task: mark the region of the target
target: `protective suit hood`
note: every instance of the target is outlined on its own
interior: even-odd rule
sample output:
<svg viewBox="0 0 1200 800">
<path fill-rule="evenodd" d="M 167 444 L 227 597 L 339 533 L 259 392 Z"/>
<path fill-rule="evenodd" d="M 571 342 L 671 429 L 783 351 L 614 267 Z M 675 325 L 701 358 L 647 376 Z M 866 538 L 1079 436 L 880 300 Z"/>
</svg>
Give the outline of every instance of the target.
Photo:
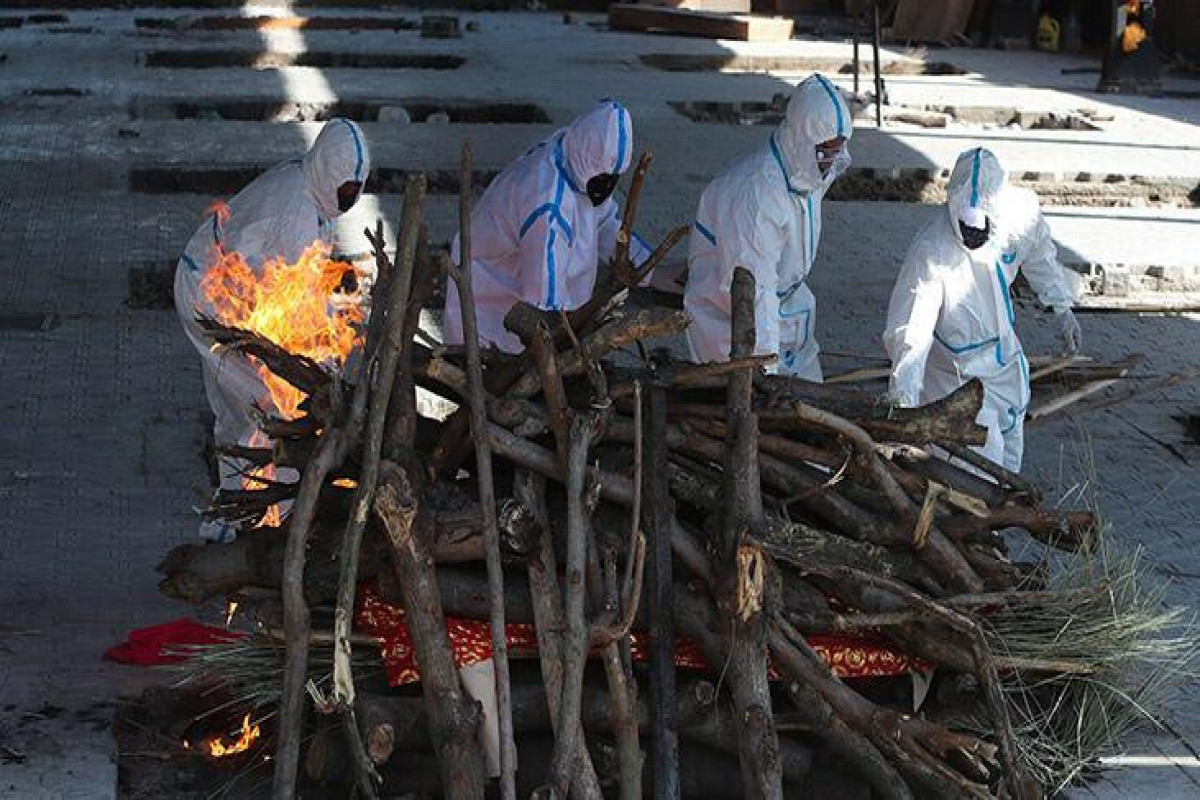
<svg viewBox="0 0 1200 800">
<path fill-rule="evenodd" d="M 985 148 L 973 148 L 960 155 L 952 171 L 949 181 L 947 206 L 952 228 L 957 240 L 962 244 L 962 234 L 959 227 L 960 221 L 974 228 L 984 228 L 990 219 L 994 237 L 1002 221 L 996 217 L 1001 195 L 1007 184 L 1006 172 L 992 153 Z"/>
<path fill-rule="evenodd" d="M 820 74 L 814 74 L 799 84 L 793 92 L 788 103 L 785 118 L 773 136 L 772 147 L 780 161 L 789 182 L 789 189 L 794 193 L 808 193 L 819 187 L 827 178 L 821 174 L 814 151 L 818 144 L 840 136 L 848 140 L 852 137 L 853 129 L 850 111 L 836 88 L 829 79 Z M 844 148 L 829 175 L 836 177 L 849 163 L 848 149 Z"/>
<path fill-rule="evenodd" d="M 365 184 L 370 168 L 370 157 L 362 132 L 354 122 L 344 118 L 334 118 L 326 124 L 303 160 L 303 169 L 312 195 L 325 220 L 338 218 L 343 213 L 339 210 L 337 191 L 344 182 L 355 181 Z"/>
<path fill-rule="evenodd" d="M 576 118 L 562 130 L 561 135 L 557 137 L 555 159 L 559 167 L 564 170 L 575 191 L 583 192 L 588 180 L 597 175 L 625 173 L 631 162 L 633 149 L 633 133 L 631 117 L 622 104 L 612 100 L 604 100 L 590 111 Z"/>
</svg>

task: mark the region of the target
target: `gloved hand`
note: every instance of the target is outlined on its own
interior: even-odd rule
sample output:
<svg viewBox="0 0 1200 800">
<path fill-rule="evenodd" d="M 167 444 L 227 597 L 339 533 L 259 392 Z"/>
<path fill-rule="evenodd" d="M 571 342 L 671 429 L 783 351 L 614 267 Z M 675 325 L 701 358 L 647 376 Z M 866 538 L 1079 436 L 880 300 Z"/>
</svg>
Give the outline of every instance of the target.
<svg viewBox="0 0 1200 800">
<path fill-rule="evenodd" d="M 1082 329 L 1075 316 L 1070 309 L 1055 312 L 1055 318 L 1059 331 L 1059 335 L 1062 341 L 1062 355 L 1066 357 L 1075 355 L 1082 348 Z"/>
<path fill-rule="evenodd" d="M 905 407 L 907 405 L 902 397 L 898 392 L 893 391 L 889 391 L 876 398 L 875 404 L 878 409 L 882 410 L 890 416 L 890 412 L 897 409 Z"/>
</svg>

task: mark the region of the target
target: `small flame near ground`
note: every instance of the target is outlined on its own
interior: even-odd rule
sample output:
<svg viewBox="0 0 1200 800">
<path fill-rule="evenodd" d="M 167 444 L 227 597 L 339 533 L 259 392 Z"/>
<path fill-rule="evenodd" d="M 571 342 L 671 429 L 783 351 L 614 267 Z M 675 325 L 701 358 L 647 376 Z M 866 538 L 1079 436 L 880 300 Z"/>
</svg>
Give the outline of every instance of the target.
<svg viewBox="0 0 1200 800">
<path fill-rule="evenodd" d="M 226 757 L 247 751 L 261 735 L 260 727 L 257 723 L 252 726 L 250 724 L 250 716 L 248 712 L 243 719 L 239 737 L 232 744 L 226 745 L 219 736 L 210 738 L 205 744 L 210 755 L 217 758 Z M 185 747 L 189 745 L 185 741 Z"/>
<path fill-rule="evenodd" d="M 358 484 L 356 480 L 349 478 L 340 478 L 333 481 L 333 486 L 340 488 L 353 489 L 357 488 Z"/>
<path fill-rule="evenodd" d="M 228 628 L 231 624 L 239 605 L 238 601 L 230 601 L 228 604 L 225 622 L 225 627 Z"/>
<path fill-rule="evenodd" d="M 354 348 L 361 344 L 360 326 L 364 319 L 363 309 L 355 302 L 335 303 L 335 294 L 347 276 L 356 273 L 352 264 L 331 259 L 329 246 L 317 240 L 308 247 L 294 264 L 279 258 L 268 260 L 256 271 L 239 252 L 223 252 L 206 272 L 200 286 L 218 322 L 257 333 L 291 353 L 305 356 L 335 371 L 340 371 Z M 276 410 L 284 419 L 296 419 L 305 394 L 258 364 Z"/>
</svg>

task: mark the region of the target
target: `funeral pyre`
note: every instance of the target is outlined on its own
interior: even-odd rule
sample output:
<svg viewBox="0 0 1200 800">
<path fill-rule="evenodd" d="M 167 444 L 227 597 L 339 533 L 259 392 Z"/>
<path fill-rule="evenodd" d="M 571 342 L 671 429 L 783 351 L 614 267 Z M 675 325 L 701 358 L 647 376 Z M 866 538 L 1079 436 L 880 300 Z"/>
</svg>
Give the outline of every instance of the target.
<svg viewBox="0 0 1200 800">
<path fill-rule="evenodd" d="M 872 393 L 767 374 L 770 357 L 754 356 L 754 280 L 742 270 L 734 279 L 731 361 L 695 366 L 654 347 L 687 327 L 683 311 L 627 303 L 628 289 L 684 235 L 676 230 L 639 273 L 628 261 L 628 238 L 649 159 L 636 170 L 612 272 L 586 306 L 566 314 L 515 306 L 505 323 L 527 346 L 517 357 L 479 350 L 475 343 L 470 274 L 424 244 L 422 176 L 408 179 L 396 255 L 389 259 L 380 226 L 372 234 L 377 270 L 359 366 L 343 376 L 261 330 L 205 321 L 216 343 L 251 357 L 301 397 L 286 416 L 261 420 L 268 447 L 231 449 L 252 471 L 297 469 L 299 483 L 260 481 L 218 498 L 210 513 L 244 526 L 233 544 L 177 547 L 162 563 L 164 593 L 196 603 L 227 597 L 282 613 L 236 641 L 195 649 L 185 680 L 217 687 L 227 717 L 263 734 L 249 754 L 273 777 L 274 797 L 294 797 L 298 786 L 328 785 L 340 797 L 354 784 L 366 796 L 482 797 L 496 765 L 502 797 L 811 797 L 840 776 L 886 798 L 1042 797 L 1082 775 L 1099 754 L 1148 717 L 1163 688 L 1190 668 L 1195 645 L 1178 613 L 1164 609 L 1133 556 L 1113 558 L 1093 513 L 1050 507 L 1034 485 L 977 457 L 982 386 L 974 381 L 940 402 L 914 410 L 881 406 Z M 420 313 L 446 277 L 457 281 L 464 305 L 465 353 L 440 347 L 419 330 Z M 460 224 L 469 243 L 469 154 L 466 150 Z M 291 502 L 282 522 L 267 524 L 270 509 Z"/>
</svg>

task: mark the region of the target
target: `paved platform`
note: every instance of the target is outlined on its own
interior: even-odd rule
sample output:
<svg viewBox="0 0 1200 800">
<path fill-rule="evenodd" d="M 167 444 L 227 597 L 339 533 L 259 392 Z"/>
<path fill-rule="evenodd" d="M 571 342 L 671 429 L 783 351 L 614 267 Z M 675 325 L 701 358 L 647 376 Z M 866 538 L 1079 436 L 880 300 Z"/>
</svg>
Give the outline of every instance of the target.
<svg viewBox="0 0 1200 800">
<path fill-rule="evenodd" d="M 642 228 L 651 239 L 690 219 L 703 185 L 723 164 L 767 136 L 768 127 L 694 123 L 670 108 L 668 101 L 766 101 L 802 77 L 796 74 L 685 73 L 652 69 L 639 58 L 647 54 L 768 54 L 847 59 L 847 43 L 798 40 L 778 49 L 604 31 L 601 18 L 582 14 L 568 27 L 560 14 L 461 14 L 480 26 L 454 41 L 422 40 L 415 32 L 185 33 L 137 28 L 136 17 L 194 17 L 204 12 L 141 8 L 131 11 L 67 11 L 68 24 L 0 30 L 0 205 L 0 508 L 0 744 L 26 754 L 24 764 L 0 763 L 0 798 L 108 797 L 116 792 L 104 704 L 161 676 L 101 663 L 99 654 L 128 630 L 190 613 L 158 596 L 154 566 L 167 549 L 196 535 L 192 507 L 204 499 L 207 478 L 201 458 L 203 397 L 198 363 L 171 311 L 136 311 L 125 306 L 130 267 L 173 262 L 212 196 L 128 191 L 131 168 L 266 165 L 304 151 L 319 124 L 133 119 L 136 102 L 158 98 L 262 97 L 298 101 L 384 97 L 529 102 L 545 109 L 550 125 L 364 125 L 378 164 L 398 169 L 455 169 L 462 137 L 472 137 L 480 169 L 498 168 L 596 98 L 614 94 L 629 103 L 639 145 L 657 153 L 642 206 Z M 1079 60 L 1038 54 L 946 50 L 923 55 L 963 66 L 967 75 L 888 78 L 893 102 L 1006 103 L 1062 112 L 1091 106 L 1114 114 L 1100 132 L 861 129 L 851 145 L 857 167 L 944 171 L 958 151 L 985 139 L 1013 169 L 1077 180 L 1080 173 L 1200 183 L 1200 102 L 1091 94 L 1092 77 L 1060 74 Z M 1085 484 L 1099 495 L 1119 549 L 1141 548 L 1175 601 L 1200 611 L 1200 449 L 1171 417 L 1200 409 L 1200 386 L 1192 382 L 1145 393 L 1124 405 L 1050 422 L 1028 438 L 1027 473 L 1062 494 Z M 825 349 L 877 355 L 890 286 L 913 233 L 938 207 L 904 203 L 830 202 L 813 287 L 819 299 L 817 333 Z M 1192 267 L 1200 258 L 1197 209 L 1052 209 L 1048 213 L 1066 261 Z M 147 51 L 211 47 L 311 51 L 455 54 L 468 59 L 458 70 L 240 69 L 149 69 L 138 63 Z M 1105 314 L 1083 316 L 1086 352 L 1104 360 L 1145 353 L 1137 384 L 1197 366 L 1200 320 L 1196 315 Z M 1200 792 L 1196 766 L 1139 766 L 1116 768 L 1091 789 L 1098 797 L 1191 797 Z M 368 197 L 338 229 L 341 250 L 361 251 L 360 229 L 380 212 L 392 228 L 400 198 L 389 194 Z M 1193 746 L 1200 746 L 1200 694 L 1191 683 L 1172 706 L 1173 723 Z M 1021 331 L 1030 353 L 1050 353 L 1053 337 L 1039 314 L 1021 310 Z M 454 223 L 453 197 L 431 197 L 428 216 L 435 241 L 450 238 Z M 1171 735 L 1131 742 L 1131 755 L 1190 755 Z M 352 14 L 419 15 L 415 10 L 354 10 Z M 889 59 L 920 56 L 889 49 Z"/>
</svg>

